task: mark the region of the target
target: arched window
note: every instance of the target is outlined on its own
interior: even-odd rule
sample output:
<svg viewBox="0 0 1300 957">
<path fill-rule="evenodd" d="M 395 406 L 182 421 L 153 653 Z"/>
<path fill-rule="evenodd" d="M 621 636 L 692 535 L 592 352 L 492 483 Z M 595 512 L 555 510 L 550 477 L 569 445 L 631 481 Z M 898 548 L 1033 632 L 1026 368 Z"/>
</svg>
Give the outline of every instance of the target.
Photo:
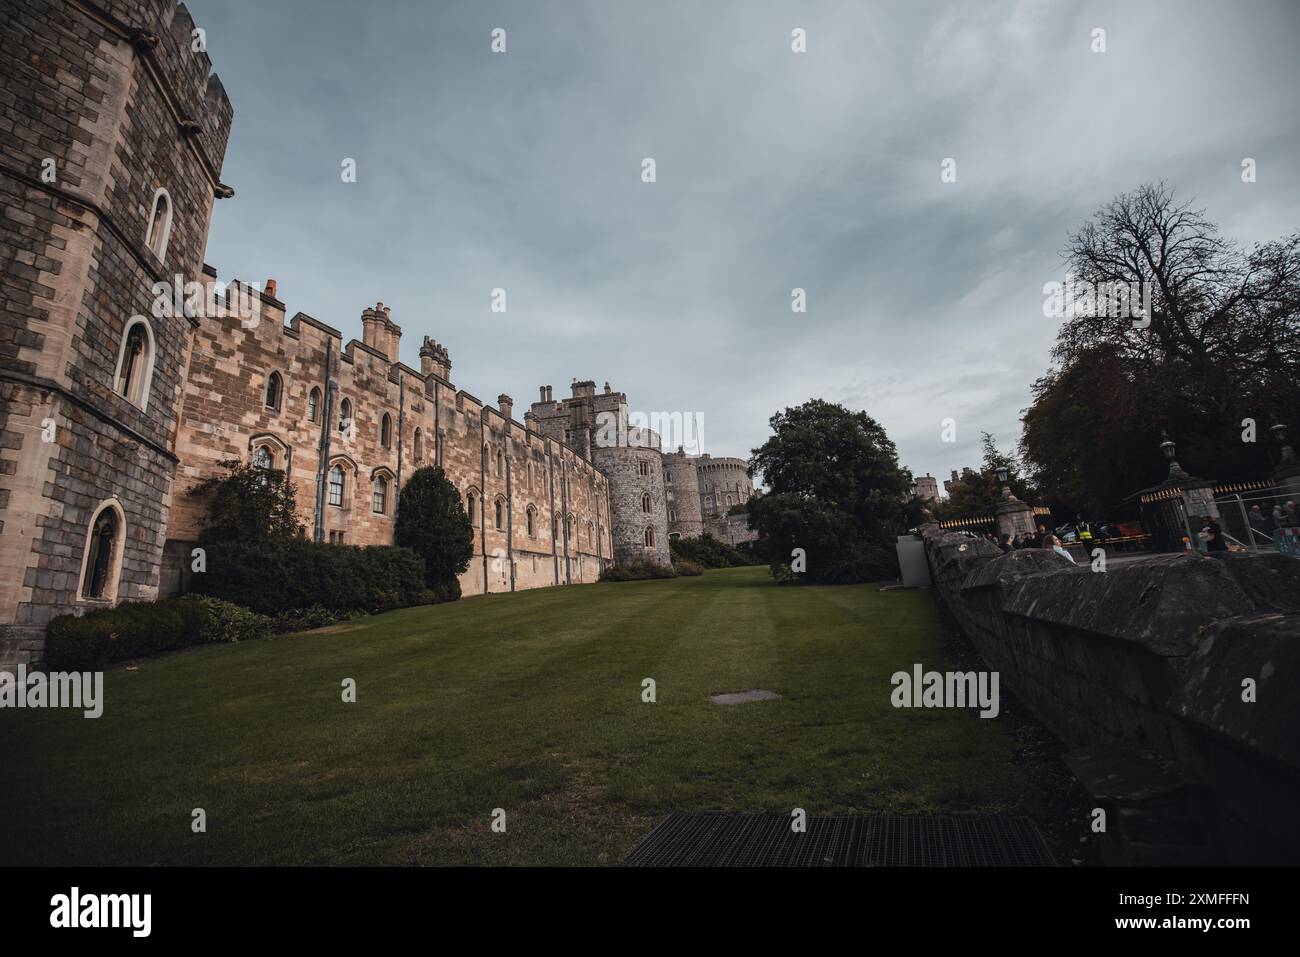
<svg viewBox="0 0 1300 957">
<path fill-rule="evenodd" d="M 388 494 L 388 480 L 383 474 L 375 477 L 374 483 L 372 509 L 375 514 L 386 514 L 386 506 Z"/>
<path fill-rule="evenodd" d="M 527 535 L 530 537 L 536 537 L 536 517 L 537 513 L 535 508 L 531 505 L 527 507 L 526 516 L 526 521 Z"/>
<path fill-rule="evenodd" d="M 471 526 L 475 526 L 477 521 L 476 518 L 476 511 L 477 497 L 475 493 L 471 491 L 466 495 L 466 505 L 467 515 Z"/>
<path fill-rule="evenodd" d="M 646 526 L 644 533 L 644 541 L 646 547 L 651 548 L 655 546 L 655 532 L 653 526 Z"/>
<path fill-rule="evenodd" d="M 268 446 L 259 446 L 254 456 L 254 467 L 261 469 L 269 469 L 273 467 L 273 454 Z"/>
<path fill-rule="evenodd" d="M 645 461 L 640 461 L 638 464 L 638 473 L 642 476 L 649 476 L 650 472 L 649 463 Z"/>
<path fill-rule="evenodd" d="M 652 509 L 652 501 L 649 493 L 644 493 L 641 500 L 641 505 L 643 512 L 650 513 Z"/>
<path fill-rule="evenodd" d="M 172 206 L 169 195 L 166 190 L 160 188 L 155 192 L 146 235 L 146 245 L 160 261 L 165 261 L 167 247 L 169 242 L 172 219 Z"/>
<path fill-rule="evenodd" d="M 413 458 L 416 463 L 422 462 L 423 452 L 423 439 L 422 430 L 417 427 L 414 433 L 413 442 Z"/>
<path fill-rule="evenodd" d="M 589 519 L 586 523 L 586 530 L 587 540 L 590 545 L 594 540 L 592 523 Z"/>
<path fill-rule="evenodd" d="M 352 420 L 352 404 L 349 399 L 345 398 L 340 401 L 338 431 L 346 434 L 351 432 Z"/>
<path fill-rule="evenodd" d="M 313 387 L 309 394 L 307 406 L 309 419 L 310 422 L 315 423 L 319 421 L 321 394 L 319 388 Z"/>
<path fill-rule="evenodd" d="M 331 506 L 342 507 L 343 503 L 345 486 L 344 472 L 341 465 L 334 465 L 329 472 L 328 502 Z"/>
<path fill-rule="evenodd" d="M 495 527 L 499 530 L 505 529 L 505 501 L 498 497 L 495 501 Z"/>
<path fill-rule="evenodd" d="M 381 444 L 384 449 L 390 449 L 392 444 L 392 421 L 391 416 L 385 412 L 381 420 L 380 437 Z"/>
<path fill-rule="evenodd" d="M 116 596 L 117 584 L 124 542 L 124 517 L 120 507 L 114 500 L 101 505 L 90 521 L 84 551 L 79 600 L 113 600 Z"/>
<path fill-rule="evenodd" d="M 265 408 L 279 412 L 280 411 L 283 388 L 283 381 L 279 372 L 272 372 L 267 381 L 265 396 Z"/>
<path fill-rule="evenodd" d="M 130 321 L 125 329 L 119 356 L 114 390 L 142 410 L 147 408 L 154 363 L 154 342 L 151 328 L 143 316 L 137 316 Z"/>
</svg>

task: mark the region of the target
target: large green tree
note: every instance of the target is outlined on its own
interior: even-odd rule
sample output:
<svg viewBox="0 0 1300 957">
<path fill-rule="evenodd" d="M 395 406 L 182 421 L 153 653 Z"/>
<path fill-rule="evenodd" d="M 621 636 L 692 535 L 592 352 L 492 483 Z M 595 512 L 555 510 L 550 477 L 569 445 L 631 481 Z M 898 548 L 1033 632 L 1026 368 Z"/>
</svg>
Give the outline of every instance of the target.
<svg viewBox="0 0 1300 957">
<path fill-rule="evenodd" d="M 220 462 L 226 473 L 210 477 L 191 488 L 188 495 L 205 500 L 207 515 L 201 535 L 205 542 L 257 542 L 302 536 L 304 529 L 297 516 L 295 487 L 282 470 L 246 465 L 234 459 Z"/>
<path fill-rule="evenodd" d="M 1267 427 L 1277 421 L 1300 425 L 1300 232 L 1246 250 L 1223 236 L 1202 210 L 1174 199 L 1174 190 L 1163 184 L 1146 184 L 1109 202 L 1069 238 L 1063 254 L 1066 272 L 1078 281 L 1094 284 L 1141 284 L 1150 290 L 1150 315 L 1144 320 L 1085 309 L 1067 317 L 1060 328 L 1050 371 L 1034 385 L 1034 404 L 1025 412 L 1021 454 L 1047 499 L 1062 501 L 1095 514 L 1115 509 L 1124 497 L 1163 478 L 1165 466 L 1158 450 L 1162 429 L 1177 440 L 1180 463 L 1191 472 L 1220 480 L 1260 477 L 1275 460 Z M 1243 441 L 1247 420 L 1254 420 L 1256 442 Z"/>
<path fill-rule="evenodd" d="M 771 416 L 772 437 L 752 453 L 751 472 L 761 473 L 769 491 L 748 503 L 751 524 L 759 533 L 762 550 L 774 567 L 790 563 L 793 549 L 803 549 L 807 560 L 807 579 L 819 582 L 869 581 L 898 575 L 893 543 L 902 526 L 902 513 L 911 479 L 898 463 L 896 448 L 879 423 L 863 412 L 851 410 L 816 398 Z"/>
<path fill-rule="evenodd" d="M 459 493 L 440 467 L 426 466 L 415 471 L 401 490 L 395 521 L 394 544 L 409 548 L 424 559 L 426 579 L 430 587 L 448 583 L 467 569 L 473 552 L 473 530 Z"/>
</svg>

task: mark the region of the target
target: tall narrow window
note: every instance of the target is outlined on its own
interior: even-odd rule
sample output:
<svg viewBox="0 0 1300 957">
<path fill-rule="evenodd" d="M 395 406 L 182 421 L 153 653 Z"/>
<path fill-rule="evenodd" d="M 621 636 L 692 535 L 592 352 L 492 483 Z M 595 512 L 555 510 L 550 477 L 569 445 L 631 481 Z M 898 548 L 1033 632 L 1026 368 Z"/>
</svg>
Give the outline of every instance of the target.
<svg viewBox="0 0 1300 957">
<path fill-rule="evenodd" d="M 381 420 L 380 438 L 381 444 L 384 449 L 390 449 L 392 444 L 392 421 L 391 416 L 385 412 Z"/>
<path fill-rule="evenodd" d="M 504 501 L 498 497 L 495 502 L 495 527 L 499 530 L 504 529 L 505 525 L 505 512 Z"/>
<path fill-rule="evenodd" d="M 476 525 L 476 495 L 472 492 L 467 495 L 467 513 L 469 521 L 472 527 Z"/>
<path fill-rule="evenodd" d="M 117 510 L 111 506 L 105 506 L 97 513 L 91 524 L 82 582 L 82 598 L 97 600 L 111 599 L 115 590 L 112 586 L 122 530 Z"/>
<path fill-rule="evenodd" d="M 496 474 L 498 478 L 503 477 L 504 473 L 504 457 L 502 452 L 498 450 L 496 458 Z"/>
<path fill-rule="evenodd" d="M 529 505 L 526 514 L 526 519 L 527 535 L 534 538 L 536 534 L 536 509 Z"/>
<path fill-rule="evenodd" d="M 154 350 L 152 332 L 146 320 L 141 316 L 132 320 L 126 328 L 119 357 L 115 386 L 115 390 L 130 402 L 143 410 L 147 406 L 152 375 Z"/>
<path fill-rule="evenodd" d="M 646 547 L 654 547 L 655 543 L 655 535 L 654 528 L 650 526 L 647 526 L 644 533 L 644 541 Z"/>
<path fill-rule="evenodd" d="M 423 453 L 423 437 L 422 430 L 417 427 L 414 434 L 413 443 L 413 457 L 415 462 L 418 463 L 422 461 Z"/>
<path fill-rule="evenodd" d="M 650 513 L 652 508 L 651 496 L 646 492 L 642 497 L 641 503 L 643 512 Z"/>
<path fill-rule="evenodd" d="M 283 388 L 283 381 L 281 375 L 277 372 L 272 372 L 267 381 L 265 399 L 265 407 L 270 410 L 280 411 Z"/>
<path fill-rule="evenodd" d="M 309 422 L 315 423 L 319 421 L 321 394 L 319 388 L 313 387 L 309 394 L 307 407 L 308 407 Z"/>
<path fill-rule="evenodd" d="M 343 506 L 344 486 L 344 473 L 341 465 L 336 465 L 330 470 L 329 477 L 328 500 L 330 505 L 339 507 Z"/>
<path fill-rule="evenodd" d="M 345 398 L 340 401 L 338 431 L 345 434 L 351 434 L 352 418 L 352 405 L 349 399 Z"/>
<path fill-rule="evenodd" d="M 160 188 L 155 193 L 146 236 L 146 245 L 160 261 L 165 261 L 167 248 L 169 242 L 172 219 L 172 207 L 169 195 L 166 190 Z"/>
<path fill-rule="evenodd" d="M 386 506 L 388 487 L 388 481 L 385 476 L 381 475 L 376 477 L 374 484 L 372 509 L 375 514 L 386 514 Z"/>
</svg>

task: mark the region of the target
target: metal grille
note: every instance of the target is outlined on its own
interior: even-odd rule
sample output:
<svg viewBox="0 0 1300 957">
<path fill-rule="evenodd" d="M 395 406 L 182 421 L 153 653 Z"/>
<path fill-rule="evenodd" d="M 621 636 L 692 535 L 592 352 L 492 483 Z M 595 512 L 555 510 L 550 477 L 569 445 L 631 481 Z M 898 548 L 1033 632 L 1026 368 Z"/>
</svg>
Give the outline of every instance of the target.
<svg viewBox="0 0 1300 957">
<path fill-rule="evenodd" d="M 1020 816 L 935 815 L 931 816 L 880 815 L 852 817 L 808 817 L 806 833 L 792 831 L 792 818 L 777 814 L 674 813 L 659 824 L 624 861 L 625 866 L 1026 866 L 1051 866 L 1056 863 L 1033 820 Z"/>
</svg>

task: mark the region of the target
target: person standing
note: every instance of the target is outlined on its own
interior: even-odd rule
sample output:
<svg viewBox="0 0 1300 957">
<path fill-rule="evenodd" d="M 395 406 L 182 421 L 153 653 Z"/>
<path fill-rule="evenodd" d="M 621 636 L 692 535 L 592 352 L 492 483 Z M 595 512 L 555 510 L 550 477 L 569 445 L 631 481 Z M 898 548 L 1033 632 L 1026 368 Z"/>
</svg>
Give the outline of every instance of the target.
<svg viewBox="0 0 1300 957">
<path fill-rule="evenodd" d="M 1201 530 L 1201 537 L 1206 543 L 1207 552 L 1213 554 L 1226 553 L 1228 549 L 1221 528 L 1213 517 L 1207 516 L 1204 525 Z"/>
<path fill-rule="evenodd" d="M 1256 544 L 1262 541 L 1267 542 L 1271 540 L 1268 530 L 1268 523 L 1259 505 L 1253 505 L 1248 514 L 1248 521 L 1251 532 Z"/>
</svg>

